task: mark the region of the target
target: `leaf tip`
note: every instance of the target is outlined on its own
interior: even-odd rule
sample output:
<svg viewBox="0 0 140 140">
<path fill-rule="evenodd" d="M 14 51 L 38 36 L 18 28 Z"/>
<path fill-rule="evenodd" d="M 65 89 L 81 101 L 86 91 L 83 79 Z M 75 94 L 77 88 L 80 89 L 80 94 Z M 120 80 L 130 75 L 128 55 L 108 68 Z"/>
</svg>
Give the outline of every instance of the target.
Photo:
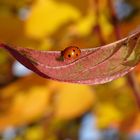
<svg viewBox="0 0 140 140">
<path fill-rule="evenodd" d="M 0 48 L 5 48 L 6 45 L 4 43 L 0 43 Z"/>
</svg>

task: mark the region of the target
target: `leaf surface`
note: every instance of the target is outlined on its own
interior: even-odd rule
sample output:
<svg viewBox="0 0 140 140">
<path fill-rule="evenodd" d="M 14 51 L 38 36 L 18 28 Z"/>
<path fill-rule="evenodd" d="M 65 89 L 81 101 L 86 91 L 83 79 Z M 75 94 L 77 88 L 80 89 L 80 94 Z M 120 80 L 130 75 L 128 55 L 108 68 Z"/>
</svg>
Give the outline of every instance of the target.
<svg viewBox="0 0 140 140">
<path fill-rule="evenodd" d="M 137 32 L 125 38 L 107 45 L 95 48 L 89 49 L 83 49 L 82 48 L 80 57 L 74 60 L 58 60 L 61 56 L 61 51 L 41 51 L 25 48 L 17 47 L 19 48 L 14 48 L 4 44 L 1 44 L 0 47 L 4 48 L 5 49 L 10 53 L 20 62 L 28 68 L 43 77 L 55 80 L 73 83 L 89 84 L 93 85 L 94 84 L 100 84 L 108 82 L 123 76 L 133 69 L 139 62 L 140 60 L 140 32 Z"/>
</svg>

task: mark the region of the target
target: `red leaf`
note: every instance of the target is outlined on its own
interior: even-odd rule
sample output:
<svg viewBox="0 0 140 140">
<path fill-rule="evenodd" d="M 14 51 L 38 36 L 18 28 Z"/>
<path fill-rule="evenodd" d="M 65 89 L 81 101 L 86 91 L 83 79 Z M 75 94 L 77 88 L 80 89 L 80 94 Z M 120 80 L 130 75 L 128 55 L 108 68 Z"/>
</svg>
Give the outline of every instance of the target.
<svg viewBox="0 0 140 140">
<path fill-rule="evenodd" d="M 139 63 L 140 59 L 140 32 L 138 32 L 118 41 L 105 46 L 89 49 L 83 49 L 82 48 L 80 57 L 75 60 L 65 60 L 63 61 L 58 59 L 62 56 L 60 51 L 41 51 L 24 48 L 14 48 L 1 43 L 0 47 L 1 47 L 5 49 L 9 52 L 20 62 L 28 68 L 30 69 L 41 76 L 45 78 L 62 81 L 74 83 L 89 84 L 99 84 L 108 82 L 120 77 L 126 74 L 131 70 Z"/>
</svg>

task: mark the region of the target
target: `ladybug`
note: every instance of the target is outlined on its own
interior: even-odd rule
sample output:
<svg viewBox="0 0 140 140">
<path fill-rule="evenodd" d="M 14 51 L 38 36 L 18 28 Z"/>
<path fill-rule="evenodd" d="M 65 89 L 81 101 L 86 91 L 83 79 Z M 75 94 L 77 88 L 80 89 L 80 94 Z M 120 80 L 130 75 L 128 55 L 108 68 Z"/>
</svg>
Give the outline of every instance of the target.
<svg viewBox="0 0 140 140">
<path fill-rule="evenodd" d="M 68 60 L 72 59 L 75 59 L 80 56 L 81 52 L 81 50 L 76 46 L 70 46 L 66 48 L 62 51 L 62 55 L 64 59 L 70 59 Z"/>
</svg>

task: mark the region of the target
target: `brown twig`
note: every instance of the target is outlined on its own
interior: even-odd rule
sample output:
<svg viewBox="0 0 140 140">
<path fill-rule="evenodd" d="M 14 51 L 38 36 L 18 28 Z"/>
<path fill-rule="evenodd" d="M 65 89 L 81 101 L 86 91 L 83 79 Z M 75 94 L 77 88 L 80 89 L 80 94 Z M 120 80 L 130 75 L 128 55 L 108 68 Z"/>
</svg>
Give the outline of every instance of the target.
<svg viewBox="0 0 140 140">
<path fill-rule="evenodd" d="M 127 80 L 129 84 L 129 85 L 131 88 L 135 97 L 135 99 L 139 108 L 140 108 L 140 90 L 139 85 L 136 79 L 135 74 L 134 72 L 130 72 L 130 74 L 129 72 L 127 76 Z M 113 5 L 113 1 L 112 0 L 108 0 L 108 4 L 110 9 L 110 13 L 112 18 L 112 22 L 114 27 L 114 33 L 116 37 L 116 38 L 118 41 L 121 37 L 119 23 L 114 9 L 115 9 Z"/>
<path fill-rule="evenodd" d="M 93 32 L 96 32 L 98 35 L 100 42 L 101 45 L 105 45 L 106 43 L 106 42 L 102 33 L 102 30 L 101 30 L 99 18 L 100 14 L 99 1 L 100 0 L 89 0 L 89 2 L 90 8 L 94 10 L 96 14 L 95 13 L 96 19 L 96 26 L 93 27 Z"/>
<path fill-rule="evenodd" d="M 111 18 L 112 23 L 114 27 L 114 35 L 116 36 L 116 40 L 119 40 L 121 38 L 121 34 L 120 30 L 119 21 L 116 14 L 114 6 L 112 0 L 108 0 L 108 4 L 110 12 Z"/>
<path fill-rule="evenodd" d="M 127 76 L 127 80 L 133 91 L 133 93 L 137 102 L 137 103 L 140 109 L 140 89 L 136 79 L 135 73 L 134 72 L 130 72 Z"/>
</svg>

